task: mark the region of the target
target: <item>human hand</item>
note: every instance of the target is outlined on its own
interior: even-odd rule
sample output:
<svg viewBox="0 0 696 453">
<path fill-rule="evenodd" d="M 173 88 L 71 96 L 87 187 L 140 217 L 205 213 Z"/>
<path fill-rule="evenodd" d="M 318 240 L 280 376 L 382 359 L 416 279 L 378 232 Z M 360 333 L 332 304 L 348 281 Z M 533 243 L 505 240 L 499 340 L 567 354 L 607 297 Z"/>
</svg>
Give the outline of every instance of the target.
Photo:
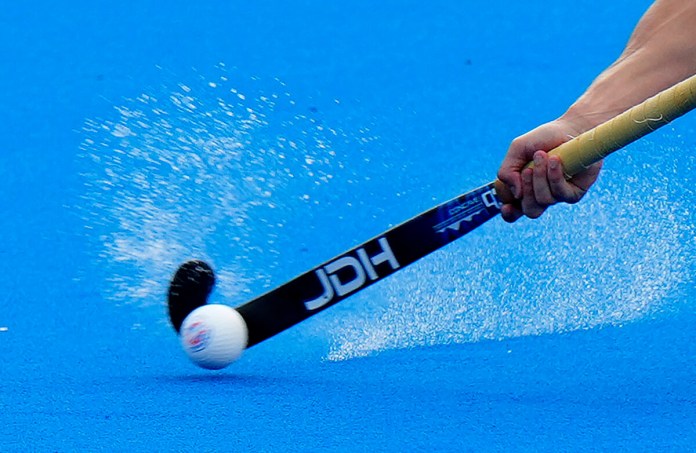
<svg viewBox="0 0 696 453">
<path fill-rule="evenodd" d="M 542 215 L 548 207 L 559 202 L 576 203 L 583 197 L 591 185 L 596 181 L 602 166 L 601 161 L 591 166 L 586 170 L 566 180 L 563 172 L 561 159 L 557 156 L 551 156 L 546 153 L 581 133 L 584 129 L 566 120 L 560 119 L 545 124 L 513 140 L 498 172 L 498 179 L 510 188 L 514 197 L 520 202 L 516 204 L 504 204 L 501 209 L 502 217 L 508 222 L 513 222 L 523 216 L 534 219 Z M 534 169 L 524 167 L 531 161 L 534 161 Z"/>
</svg>

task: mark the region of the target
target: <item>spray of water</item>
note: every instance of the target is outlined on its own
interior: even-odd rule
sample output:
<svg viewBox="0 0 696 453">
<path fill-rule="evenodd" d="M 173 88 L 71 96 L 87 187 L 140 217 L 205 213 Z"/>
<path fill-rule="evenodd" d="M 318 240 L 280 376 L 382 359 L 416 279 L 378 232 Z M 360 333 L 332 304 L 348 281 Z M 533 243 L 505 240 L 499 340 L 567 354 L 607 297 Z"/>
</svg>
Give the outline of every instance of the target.
<svg viewBox="0 0 696 453">
<path fill-rule="evenodd" d="M 99 267 L 108 269 L 109 281 L 105 286 L 105 297 L 118 303 L 161 304 L 168 280 L 179 263 L 193 257 L 212 261 L 219 278 L 218 292 L 232 303 L 242 302 L 251 294 L 268 285 L 279 254 L 276 242 L 285 235 L 286 223 L 315 202 L 315 195 L 343 169 L 345 157 L 336 152 L 334 143 L 345 144 L 356 154 L 362 144 L 372 139 L 367 129 L 348 138 L 339 128 L 331 128 L 318 119 L 315 108 L 297 103 L 281 81 L 238 76 L 221 63 L 212 76 L 195 75 L 186 83 L 165 83 L 159 88 L 122 102 L 107 119 L 88 119 L 82 131 L 84 137 L 81 154 L 85 191 L 81 208 L 88 233 L 94 242 Z"/>
<path fill-rule="evenodd" d="M 351 317 L 330 329 L 336 334 L 328 359 L 341 360 L 371 355 L 384 350 L 439 344 L 462 343 L 568 331 L 625 323 L 652 315 L 678 301 L 686 283 L 692 281 L 690 265 L 694 258 L 695 234 L 694 217 L 690 210 L 695 195 L 684 175 L 693 175 L 694 159 L 684 150 L 665 147 L 656 153 L 654 143 L 642 143 L 632 150 L 640 156 L 634 160 L 626 152 L 613 157 L 600 182 L 583 203 L 570 207 L 554 207 L 542 220 L 521 222 L 513 227 L 496 221 L 483 227 L 485 234 L 477 232 L 405 271 L 396 279 L 385 282 L 380 291 L 386 295 L 384 303 L 375 309 L 351 313 Z M 650 152 L 641 152 L 640 148 L 650 148 Z"/>
</svg>

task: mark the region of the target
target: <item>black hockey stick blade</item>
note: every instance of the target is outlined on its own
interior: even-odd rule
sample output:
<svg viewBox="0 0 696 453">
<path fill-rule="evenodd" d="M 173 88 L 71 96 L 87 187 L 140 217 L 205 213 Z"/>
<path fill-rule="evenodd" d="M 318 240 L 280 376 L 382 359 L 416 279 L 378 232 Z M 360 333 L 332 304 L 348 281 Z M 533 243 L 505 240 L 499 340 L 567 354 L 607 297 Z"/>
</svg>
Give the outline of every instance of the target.
<svg viewBox="0 0 696 453">
<path fill-rule="evenodd" d="M 207 299 L 215 283 L 215 277 L 212 268 L 205 262 L 198 260 L 194 260 L 186 262 L 180 266 L 171 280 L 168 293 L 168 308 L 170 320 L 175 330 L 179 333 L 181 325 L 188 314 L 197 308 L 207 303 Z"/>
</svg>

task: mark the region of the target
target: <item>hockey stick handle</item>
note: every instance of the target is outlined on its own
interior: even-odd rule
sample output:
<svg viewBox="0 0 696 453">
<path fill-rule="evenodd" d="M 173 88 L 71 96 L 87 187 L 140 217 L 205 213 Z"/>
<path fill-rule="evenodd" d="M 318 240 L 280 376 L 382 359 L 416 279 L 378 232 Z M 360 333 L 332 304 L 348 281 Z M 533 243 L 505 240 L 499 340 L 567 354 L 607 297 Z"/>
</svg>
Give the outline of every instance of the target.
<svg viewBox="0 0 696 453">
<path fill-rule="evenodd" d="M 678 118 L 696 107 L 696 75 L 695 75 L 663 91 L 609 120 L 589 130 L 551 150 L 548 154 L 560 156 L 565 174 L 568 179 L 616 151 Z M 508 187 L 497 179 L 495 185 L 498 197 L 502 203 L 515 203 L 516 201 Z"/>
</svg>

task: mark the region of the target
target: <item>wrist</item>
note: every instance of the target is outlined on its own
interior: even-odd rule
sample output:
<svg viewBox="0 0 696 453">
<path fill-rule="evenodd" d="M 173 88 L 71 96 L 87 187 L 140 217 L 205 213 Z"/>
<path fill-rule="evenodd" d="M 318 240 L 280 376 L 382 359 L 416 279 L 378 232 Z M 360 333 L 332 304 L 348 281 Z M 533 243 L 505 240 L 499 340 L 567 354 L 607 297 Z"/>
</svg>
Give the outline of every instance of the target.
<svg viewBox="0 0 696 453">
<path fill-rule="evenodd" d="M 608 105 L 597 102 L 592 92 L 587 92 L 576 101 L 559 119 L 568 126 L 581 133 L 591 129 L 611 119 L 625 110 L 624 106 Z"/>
<path fill-rule="evenodd" d="M 579 111 L 572 110 L 571 108 L 553 122 L 560 126 L 562 130 L 568 131 L 570 135 L 574 137 L 581 134 L 586 131 L 591 129 L 598 124 L 592 122 L 589 118 Z"/>
</svg>

